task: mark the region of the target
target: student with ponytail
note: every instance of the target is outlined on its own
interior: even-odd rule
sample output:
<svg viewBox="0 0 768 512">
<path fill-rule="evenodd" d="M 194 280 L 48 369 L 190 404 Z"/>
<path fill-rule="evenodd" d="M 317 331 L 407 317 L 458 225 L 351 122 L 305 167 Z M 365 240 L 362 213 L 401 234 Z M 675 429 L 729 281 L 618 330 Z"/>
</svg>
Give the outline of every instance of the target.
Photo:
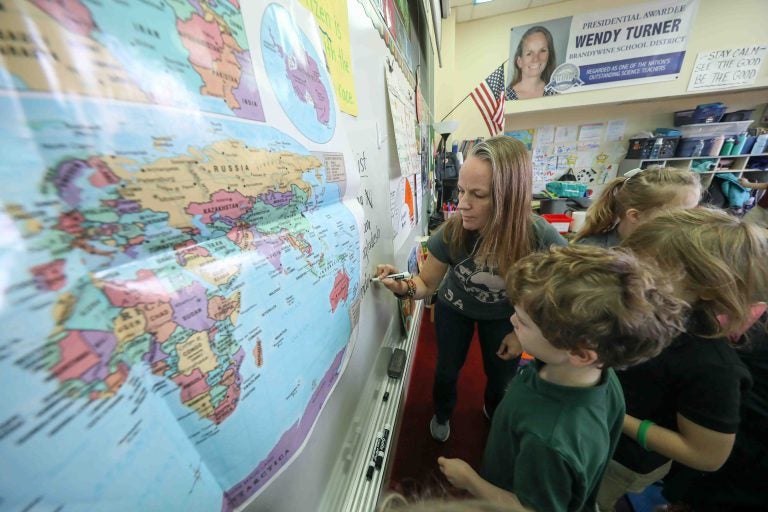
<svg viewBox="0 0 768 512">
<path fill-rule="evenodd" d="M 693 208 L 698 204 L 701 193 L 701 185 L 697 175 L 689 171 L 666 168 L 652 168 L 644 170 L 636 169 L 612 180 L 607 184 L 598 198 L 588 209 L 585 224 L 573 239 L 573 243 L 609 247 L 618 246 L 621 240 L 628 236 L 640 223 L 667 209 L 680 208 Z"/>
</svg>

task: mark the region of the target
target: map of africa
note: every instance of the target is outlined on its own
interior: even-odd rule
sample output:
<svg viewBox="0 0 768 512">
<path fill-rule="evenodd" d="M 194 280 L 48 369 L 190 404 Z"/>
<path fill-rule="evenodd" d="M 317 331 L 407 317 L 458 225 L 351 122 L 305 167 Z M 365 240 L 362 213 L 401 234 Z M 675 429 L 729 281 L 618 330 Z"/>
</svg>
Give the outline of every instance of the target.
<svg viewBox="0 0 768 512">
<path fill-rule="evenodd" d="M 0 30 L 5 68 L 0 68 L 0 89 L 47 91 L 54 89 L 59 92 L 195 109 L 261 121 L 265 119 L 238 1 L 179 1 L 9 0 L 3 2 Z"/>
<path fill-rule="evenodd" d="M 336 108 L 333 102 L 329 77 L 316 51 L 304 33 L 294 24 L 288 11 L 280 5 L 273 3 L 268 6 L 262 19 L 261 34 L 262 55 L 270 82 L 281 106 L 290 120 L 304 136 L 315 142 L 324 143 L 331 139 L 335 131 L 336 117 Z"/>
<path fill-rule="evenodd" d="M 360 271 L 359 224 L 343 201 L 346 175 L 327 171 L 320 158 L 275 128 L 236 119 L 152 106 L 83 98 L 67 100 L 25 94 L 0 96 L 0 150 L 3 154 L 0 223 L 0 320 L 4 327 L 0 345 L 0 387 L 5 391 L 0 412 L 0 460 L 14 471 L 0 482 L 0 508 L 64 510 L 231 510 L 259 491 L 299 450 L 335 382 L 356 325 Z"/>
</svg>

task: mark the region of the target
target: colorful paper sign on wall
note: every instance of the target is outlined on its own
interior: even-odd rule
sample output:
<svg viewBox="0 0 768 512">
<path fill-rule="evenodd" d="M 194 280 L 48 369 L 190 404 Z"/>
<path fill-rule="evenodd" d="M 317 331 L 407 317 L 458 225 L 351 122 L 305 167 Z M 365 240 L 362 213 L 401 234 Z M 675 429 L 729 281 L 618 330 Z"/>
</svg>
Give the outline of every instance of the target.
<svg viewBox="0 0 768 512">
<path fill-rule="evenodd" d="M 350 41 L 347 5 L 346 0 L 300 0 L 302 4 L 312 12 L 320 30 L 326 58 L 340 110 L 349 114 L 356 116 L 358 112 L 354 82 L 352 75 Z"/>
</svg>

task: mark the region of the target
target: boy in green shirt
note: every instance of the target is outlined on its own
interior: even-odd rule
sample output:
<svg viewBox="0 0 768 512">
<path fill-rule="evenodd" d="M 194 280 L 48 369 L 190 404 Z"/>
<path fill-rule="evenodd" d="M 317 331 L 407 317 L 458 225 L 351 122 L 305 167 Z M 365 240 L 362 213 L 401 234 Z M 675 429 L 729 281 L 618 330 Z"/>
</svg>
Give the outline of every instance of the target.
<svg viewBox="0 0 768 512">
<path fill-rule="evenodd" d="M 641 362 L 656 355 L 682 331 L 686 305 L 671 295 L 671 290 L 630 254 L 620 250 L 581 246 L 552 248 L 549 253 L 532 255 L 519 261 L 507 275 L 506 289 L 515 310 L 511 320 L 522 348 L 537 359 L 513 380 L 494 415 L 480 475 L 462 460 L 439 457 L 438 464 L 450 483 L 480 498 L 509 504 L 513 510 L 548 512 L 571 511 L 594 511 L 597 488 L 620 435 L 624 416 L 624 402 L 621 389 L 612 367 L 623 367 Z"/>
</svg>

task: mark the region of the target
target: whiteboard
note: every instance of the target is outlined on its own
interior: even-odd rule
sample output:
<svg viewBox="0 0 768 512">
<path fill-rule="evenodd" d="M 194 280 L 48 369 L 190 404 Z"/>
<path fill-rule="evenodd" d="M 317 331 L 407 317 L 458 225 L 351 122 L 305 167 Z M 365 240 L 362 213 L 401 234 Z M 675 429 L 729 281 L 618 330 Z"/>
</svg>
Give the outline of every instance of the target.
<svg viewBox="0 0 768 512">
<path fill-rule="evenodd" d="M 403 334 L 393 295 L 377 285 L 370 285 L 363 293 L 357 343 L 346 368 L 299 456 L 276 480 L 244 509 L 248 511 L 275 511 L 317 510 L 328 488 L 334 467 L 340 459 L 353 461 L 366 455 L 348 440 L 364 433 L 369 428 L 370 412 L 374 407 L 372 392 L 379 382 L 387 382 L 386 365 L 391 346 L 398 346 Z M 390 180 L 401 176 L 392 123 L 390 119 L 384 63 L 390 53 L 358 0 L 349 0 L 348 5 L 355 89 L 358 96 L 359 113 L 356 118 L 342 113 L 337 123 L 346 131 L 356 161 L 352 163 L 360 172 L 360 196 L 368 229 L 364 228 L 363 267 L 365 271 L 364 282 L 369 283 L 377 263 L 390 262 L 405 270 L 409 253 L 414 244 L 405 242 L 396 253 L 393 247 L 393 232 L 389 208 Z M 419 216 L 421 222 L 407 237 L 411 241 L 426 230 L 426 213 Z"/>
</svg>

